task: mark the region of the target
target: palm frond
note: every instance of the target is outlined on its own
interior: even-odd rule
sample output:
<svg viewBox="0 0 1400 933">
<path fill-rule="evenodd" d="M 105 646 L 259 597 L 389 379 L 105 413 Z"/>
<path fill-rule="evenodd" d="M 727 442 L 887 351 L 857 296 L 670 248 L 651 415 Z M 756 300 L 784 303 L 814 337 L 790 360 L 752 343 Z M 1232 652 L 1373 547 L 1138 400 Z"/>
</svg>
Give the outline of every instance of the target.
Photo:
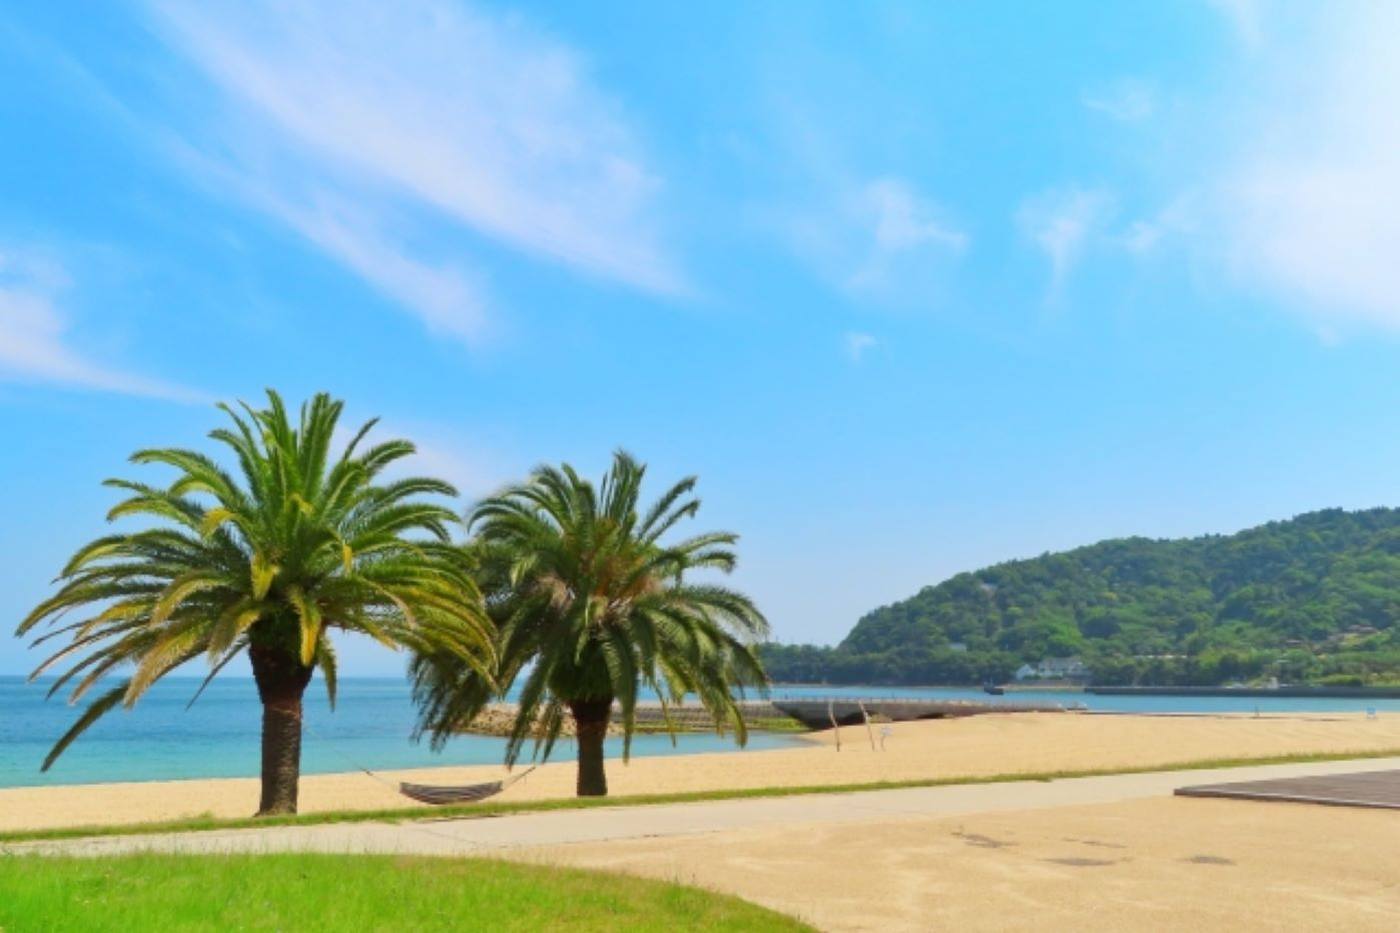
<svg viewBox="0 0 1400 933">
<path fill-rule="evenodd" d="M 152 684 L 191 658 L 207 655 L 211 679 L 245 648 L 272 655 L 307 673 L 319 666 L 334 701 L 335 661 L 329 630 L 364 632 L 388 645 L 456 656 L 465 670 L 483 673 L 487 683 L 495 663 L 492 624 L 460 551 L 448 543 L 458 514 L 436 498 L 455 494 L 450 484 L 427 477 L 380 483 L 376 478 L 387 466 L 415 451 L 407 440 L 387 440 L 363 448 L 374 421 L 363 425 L 337 455 L 332 454 L 342 403 L 322 393 L 311 398 L 292 417 L 280 396 L 269 389 L 265 407 L 219 405 L 229 424 L 209 434 L 231 460 L 232 470 L 204 452 L 174 448 L 138 450 L 132 462 L 174 471 L 168 486 L 115 478 L 105 484 L 127 495 L 109 512 L 109 521 L 138 516 L 148 527 L 100 537 L 76 552 L 61 571 L 56 591 L 19 622 L 18 635 L 46 625 L 36 644 L 53 638 L 58 646 L 37 668 L 41 672 L 67 662 L 53 690 L 77 681 L 70 698 L 76 701 L 116 669 L 131 664 L 135 671 L 119 690 L 104 691 L 54 749 L 49 764 L 85 729 L 122 700 L 132 705 Z M 87 610 L 78 622 L 60 623 L 65 612 Z"/>
<path fill-rule="evenodd" d="M 629 754 L 638 698 L 645 687 L 662 697 L 669 723 L 669 705 L 689 693 L 711 711 L 719 729 L 733 729 L 741 743 L 745 735 L 733 692 L 766 682 L 752 645 L 766 637 L 767 623 L 751 599 L 711 581 L 692 582 L 694 573 L 728 573 L 735 565 L 733 533 L 713 532 L 666 543 L 668 533 L 699 510 L 693 476 L 675 484 L 646 509 L 640 506 L 645 466 L 621 450 L 596 487 L 568 465 L 536 467 L 525 482 L 510 486 L 474 505 L 466 520 L 471 536 L 465 549 L 496 629 L 496 686 L 500 696 L 527 670 L 518 698 L 518 715 L 507 746 L 507 763 L 514 763 L 533 734 L 536 756 L 549 757 L 564 711 L 576 703 L 616 702 L 620 709 L 625 754 Z M 418 728 L 439 743 L 465 722 L 452 715 L 478 710 L 485 680 L 467 673 L 461 662 L 419 658 L 414 661 L 421 714 Z"/>
</svg>

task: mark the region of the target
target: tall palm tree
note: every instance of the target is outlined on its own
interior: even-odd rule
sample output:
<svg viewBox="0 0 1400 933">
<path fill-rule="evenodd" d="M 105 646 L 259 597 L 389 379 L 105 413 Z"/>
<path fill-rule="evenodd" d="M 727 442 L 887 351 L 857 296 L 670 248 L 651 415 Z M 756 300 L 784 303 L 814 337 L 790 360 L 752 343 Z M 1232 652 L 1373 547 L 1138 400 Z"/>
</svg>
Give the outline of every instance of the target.
<svg viewBox="0 0 1400 933">
<path fill-rule="evenodd" d="M 76 737 L 119 702 L 130 708 L 162 675 L 205 654 L 211 667 L 204 685 L 246 649 L 262 705 L 262 785 L 259 815 L 296 812 L 302 729 L 302 696 L 317 667 L 335 704 L 336 658 L 328 633 L 335 630 L 364 633 L 387 645 L 448 655 L 486 679 L 491 672 L 490 624 L 460 551 L 450 543 L 449 528 L 458 520 L 450 508 L 422 497 L 456 494 L 448 483 L 421 477 L 378 483 L 383 468 L 415 451 L 408 441 L 394 440 L 359 449 L 375 420 L 351 436 L 337 459 L 330 454 L 343 404 L 321 393 L 302 407 L 295 427 L 280 397 L 269 389 L 267 409 L 221 407 L 233 424 L 209 434 L 231 451 L 241 475 L 238 479 L 202 452 L 178 449 L 140 450 L 131 461 L 167 465 L 179 472 L 168 488 L 112 479 L 106 485 L 131 492 L 107 517 L 144 516 L 151 528 L 99 538 L 77 552 L 61 573 L 59 591 L 34 609 L 18 627 L 21 636 L 43 622 L 51 628 L 35 644 L 66 636 L 69 641 L 39 666 L 33 678 L 66 659 L 74 661 L 50 688 L 50 697 L 81 674 L 69 701 L 77 702 L 115 668 L 135 665 L 129 676 L 96 698 L 46 757 L 45 771 Z M 59 618 L 77 609 L 85 618 L 59 626 Z"/>
<path fill-rule="evenodd" d="M 735 564 L 735 535 L 719 531 L 666 543 L 667 533 L 698 510 L 693 477 L 674 485 L 643 513 L 638 504 L 645 467 L 619 451 L 599 488 L 584 480 L 569 466 L 536 468 L 528 480 L 479 503 L 469 515 L 469 553 L 498 631 L 496 680 L 442 652 L 419 652 L 410 667 L 420 708 L 420 730 L 440 743 L 494 695 L 502 695 L 523 672 L 517 715 L 507 747 L 507 764 L 514 764 L 527 740 L 534 734 L 536 755 L 548 758 L 568 713 L 574 721 L 578 747 L 578 796 L 606 795 L 603 744 L 616 701 L 625 735 L 624 756 L 629 754 L 639 690 L 654 690 L 665 707 L 693 694 L 711 712 L 720 731 L 729 723 L 742 745 L 747 734 L 734 697 L 736 688 L 767 683 L 755 647 L 767 632 L 767 622 L 749 598 L 721 586 L 688 579 L 695 570 L 731 571 Z"/>
</svg>

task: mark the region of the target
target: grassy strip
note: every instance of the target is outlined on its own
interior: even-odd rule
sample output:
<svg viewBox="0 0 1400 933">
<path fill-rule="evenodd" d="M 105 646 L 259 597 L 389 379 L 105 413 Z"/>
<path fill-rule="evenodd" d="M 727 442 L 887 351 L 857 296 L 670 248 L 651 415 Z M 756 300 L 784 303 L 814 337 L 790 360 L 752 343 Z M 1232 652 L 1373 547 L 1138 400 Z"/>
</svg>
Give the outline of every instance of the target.
<svg viewBox="0 0 1400 933">
<path fill-rule="evenodd" d="M 1054 780 L 1163 772 L 1172 772 L 1281 764 L 1314 763 L 1400 757 L 1400 749 L 1311 753 L 1259 757 L 1217 758 L 1144 766 L 1037 772 L 1020 772 L 859 783 L 726 789 L 595 798 L 568 798 L 514 802 L 498 802 L 433 808 L 413 807 L 373 810 L 329 811 L 282 817 L 215 818 L 211 816 L 123 825 L 86 826 L 0 832 L 0 843 L 248 828 L 291 825 L 312 825 L 354 822 L 408 822 L 432 819 L 485 818 L 506 815 L 573 809 L 601 808 L 759 798 L 785 797 L 895 789 Z"/>
<path fill-rule="evenodd" d="M 804 923 L 735 898 L 687 886 L 599 872 L 517 864 L 488 860 L 306 854 L 184 856 L 146 855 L 100 858 L 0 858 L 0 929 L 27 930 L 296 931 L 427 931 L 488 930 L 506 933 L 566 928 L 587 933 L 618 930 L 661 933 L 676 930 L 736 931 L 811 931 Z"/>
</svg>

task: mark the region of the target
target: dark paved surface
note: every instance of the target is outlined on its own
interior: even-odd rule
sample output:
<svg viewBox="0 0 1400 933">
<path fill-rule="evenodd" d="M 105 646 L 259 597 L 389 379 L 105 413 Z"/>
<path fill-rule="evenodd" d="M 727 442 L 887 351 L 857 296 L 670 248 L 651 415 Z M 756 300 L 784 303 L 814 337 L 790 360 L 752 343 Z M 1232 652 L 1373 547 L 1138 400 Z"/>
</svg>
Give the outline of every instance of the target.
<svg viewBox="0 0 1400 933">
<path fill-rule="evenodd" d="M 1400 769 L 1346 774 L 1189 786 L 1176 789 L 1175 793 L 1180 796 L 1225 798 L 1310 803 L 1326 805 L 1389 809 L 1400 809 Z"/>
</svg>

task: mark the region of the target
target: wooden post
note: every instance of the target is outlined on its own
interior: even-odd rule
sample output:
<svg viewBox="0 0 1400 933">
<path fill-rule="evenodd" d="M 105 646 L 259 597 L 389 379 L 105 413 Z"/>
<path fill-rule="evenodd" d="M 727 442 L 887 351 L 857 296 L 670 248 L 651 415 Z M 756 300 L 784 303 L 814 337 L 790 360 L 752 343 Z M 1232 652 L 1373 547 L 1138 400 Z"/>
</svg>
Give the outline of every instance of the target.
<svg viewBox="0 0 1400 933">
<path fill-rule="evenodd" d="M 828 707 L 829 718 L 832 724 L 835 741 L 836 749 L 839 753 L 841 749 L 839 730 L 839 724 L 834 714 L 834 700 L 829 700 Z"/>
<path fill-rule="evenodd" d="M 858 701 L 858 705 L 861 711 L 866 726 L 872 750 L 875 751 L 876 747 L 873 729 L 868 713 L 862 701 Z"/>
</svg>

